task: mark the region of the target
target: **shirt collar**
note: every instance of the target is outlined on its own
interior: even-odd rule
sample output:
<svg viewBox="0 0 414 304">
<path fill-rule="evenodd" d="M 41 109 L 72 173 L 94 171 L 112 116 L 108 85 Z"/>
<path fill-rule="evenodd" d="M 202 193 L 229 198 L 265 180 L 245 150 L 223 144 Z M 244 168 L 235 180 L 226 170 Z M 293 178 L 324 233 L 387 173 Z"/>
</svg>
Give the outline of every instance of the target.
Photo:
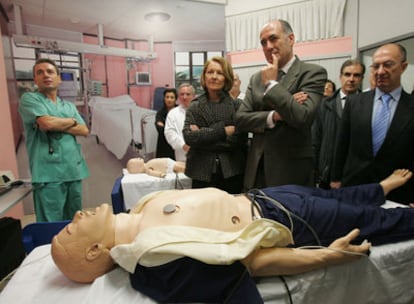
<svg viewBox="0 0 414 304">
<path fill-rule="evenodd" d="M 284 67 L 280 69 L 286 74 L 288 73 L 288 71 L 293 64 L 296 59 L 296 56 L 292 56 L 292 58 L 283 66 Z"/>
<path fill-rule="evenodd" d="M 389 94 L 392 96 L 392 100 L 396 101 L 400 101 L 399 100 L 401 96 L 402 91 L 402 87 L 401 86 L 396 89 L 388 93 Z M 381 98 L 385 93 L 378 88 L 376 88 L 375 91 L 375 101 Z"/>
</svg>

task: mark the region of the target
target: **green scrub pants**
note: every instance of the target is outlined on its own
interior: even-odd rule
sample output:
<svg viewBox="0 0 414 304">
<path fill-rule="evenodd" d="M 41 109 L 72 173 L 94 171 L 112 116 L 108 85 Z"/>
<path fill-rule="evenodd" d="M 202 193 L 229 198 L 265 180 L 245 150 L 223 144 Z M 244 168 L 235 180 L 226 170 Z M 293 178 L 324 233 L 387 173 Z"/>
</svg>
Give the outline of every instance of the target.
<svg viewBox="0 0 414 304">
<path fill-rule="evenodd" d="M 37 222 L 47 222 L 67 220 L 71 220 L 74 216 L 75 212 L 82 209 L 82 180 L 77 181 L 63 182 L 37 183 L 33 183 L 33 195 L 36 218 Z"/>
</svg>

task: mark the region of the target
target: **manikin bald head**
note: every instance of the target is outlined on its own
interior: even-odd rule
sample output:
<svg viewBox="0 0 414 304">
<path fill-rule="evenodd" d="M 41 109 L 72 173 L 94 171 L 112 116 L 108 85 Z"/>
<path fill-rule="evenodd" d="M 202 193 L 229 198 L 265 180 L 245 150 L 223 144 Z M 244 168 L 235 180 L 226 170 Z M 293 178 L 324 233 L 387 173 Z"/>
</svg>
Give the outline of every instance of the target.
<svg viewBox="0 0 414 304">
<path fill-rule="evenodd" d="M 131 158 L 127 163 L 127 170 L 128 172 L 133 174 L 138 173 L 143 173 L 146 171 L 144 159 L 140 158 Z"/>
<path fill-rule="evenodd" d="M 73 220 L 53 238 L 51 251 L 52 257 L 55 263 L 65 276 L 74 281 L 82 283 L 88 283 L 111 270 L 115 266 L 108 250 L 113 247 L 114 239 L 113 221 L 114 217 L 108 204 L 104 204 L 99 207 L 97 207 L 95 213 L 78 211 L 75 215 Z"/>
</svg>

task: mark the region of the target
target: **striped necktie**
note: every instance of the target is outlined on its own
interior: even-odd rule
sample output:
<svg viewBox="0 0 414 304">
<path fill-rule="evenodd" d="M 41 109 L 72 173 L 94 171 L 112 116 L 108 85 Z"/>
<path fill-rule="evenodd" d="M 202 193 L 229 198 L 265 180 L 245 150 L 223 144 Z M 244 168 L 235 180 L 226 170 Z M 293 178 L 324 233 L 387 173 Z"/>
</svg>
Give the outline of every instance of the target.
<svg viewBox="0 0 414 304">
<path fill-rule="evenodd" d="M 372 130 L 372 134 L 373 154 L 375 156 L 380 148 L 385 138 L 387 132 L 389 119 L 390 119 L 390 115 L 389 102 L 392 97 L 390 94 L 384 94 L 381 98 L 381 103 L 379 103 L 375 118 L 374 119 Z"/>
</svg>

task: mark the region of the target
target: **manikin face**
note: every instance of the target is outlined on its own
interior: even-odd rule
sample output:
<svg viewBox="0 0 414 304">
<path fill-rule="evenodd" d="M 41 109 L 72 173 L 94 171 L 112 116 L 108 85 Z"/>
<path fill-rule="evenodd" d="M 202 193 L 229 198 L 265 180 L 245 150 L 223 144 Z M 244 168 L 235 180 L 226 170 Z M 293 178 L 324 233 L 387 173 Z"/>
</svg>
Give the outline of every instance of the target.
<svg viewBox="0 0 414 304">
<path fill-rule="evenodd" d="M 39 63 L 41 64 L 37 64 L 34 68 L 34 81 L 36 85 L 37 85 L 40 92 L 50 91 L 52 90 L 56 90 L 59 85 L 61 82 L 61 78 L 57 73 L 56 69 L 55 68 L 52 64 L 48 63 Z"/>
<path fill-rule="evenodd" d="M 53 238 L 51 251 L 53 259 L 60 270 L 69 278 L 75 281 L 85 283 L 93 281 L 94 279 L 110 270 L 114 265 L 109 253 L 109 249 L 113 247 L 115 242 L 115 218 L 108 204 L 103 204 L 95 209 L 95 212 L 84 212 L 78 211 L 75 215 L 72 221 Z"/>
<path fill-rule="evenodd" d="M 167 109 L 170 109 L 174 107 L 176 103 L 176 98 L 174 93 L 173 92 L 169 92 L 165 94 L 164 99 L 164 103 Z"/>
<path fill-rule="evenodd" d="M 222 90 L 225 84 L 225 79 L 224 72 L 222 67 L 218 62 L 212 61 L 207 67 L 205 74 L 205 85 L 209 93 L 218 92 Z"/>
<path fill-rule="evenodd" d="M 60 244 L 70 244 L 74 242 L 77 242 L 81 239 L 87 239 L 91 242 L 102 242 L 106 243 L 108 234 L 108 229 L 112 227 L 114 216 L 110 207 L 108 204 L 103 204 L 95 208 L 95 211 L 77 211 L 74 216 L 73 220 L 63 229 L 57 234 Z"/>
<path fill-rule="evenodd" d="M 141 173 L 145 172 L 145 164 L 144 159 L 140 158 L 131 158 L 127 163 L 127 168 L 128 172 L 133 174 L 136 173 Z"/>
</svg>

